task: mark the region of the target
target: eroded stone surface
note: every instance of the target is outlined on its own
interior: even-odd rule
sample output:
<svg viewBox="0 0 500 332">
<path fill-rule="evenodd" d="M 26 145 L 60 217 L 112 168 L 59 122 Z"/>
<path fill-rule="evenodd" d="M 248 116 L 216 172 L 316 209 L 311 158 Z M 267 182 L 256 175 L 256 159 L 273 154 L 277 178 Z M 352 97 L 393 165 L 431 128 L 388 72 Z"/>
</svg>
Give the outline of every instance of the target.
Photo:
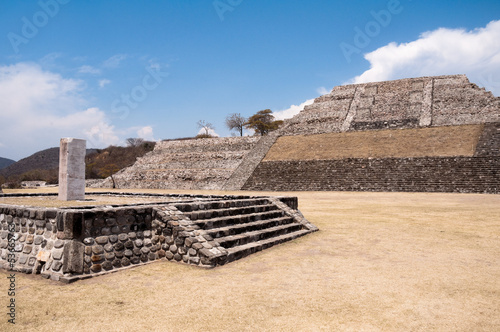
<svg viewBox="0 0 500 332">
<path fill-rule="evenodd" d="M 255 252 L 257 249 L 247 250 L 248 244 L 257 243 L 259 250 L 295 237 L 304 235 L 317 228 L 309 228 L 299 213 L 295 213 L 291 206 L 296 207 L 296 197 L 275 199 L 262 197 L 238 196 L 186 196 L 184 200 L 162 204 L 115 207 L 92 207 L 84 209 L 65 208 L 53 213 L 43 208 L 38 209 L 0 205 L 0 229 L 9 229 L 9 225 L 34 225 L 37 219 L 33 220 L 28 217 L 45 216 L 45 229 L 39 222 L 38 230 L 41 234 L 34 236 L 29 227 L 0 234 L 0 261 L 3 268 L 28 273 L 39 273 L 54 280 L 71 280 L 162 259 L 204 267 L 214 267 Z M 125 232 L 115 235 L 105 235 L 106 223 L 100 223 L 104 214 L 112 219 L 118 216 L 128 215 L 135 217 L 128 219 Z M 8 237 L 13 239 L 14 262 L 12 267 L 7 265 Z M 232 227 L 238 234 L 238 242 L 228 237 L 224 241 L 225 227 Z M 47 229 L 48 225 L 57 229 L 57 234 Z M 228 247 L 234 248 L 239 254 L 232 253 Z M 282 237 L 291 234 L 288 239 Z"/>
<path fill-rule="evenodd" d="M 85 166 L 86 144 L 85 140 L 70 138 L 62 138 L 60 142 L 59 182 L 59 199 L 67 201 L 74 200 L 81 200 L 85 199 Z"/>
</svg>

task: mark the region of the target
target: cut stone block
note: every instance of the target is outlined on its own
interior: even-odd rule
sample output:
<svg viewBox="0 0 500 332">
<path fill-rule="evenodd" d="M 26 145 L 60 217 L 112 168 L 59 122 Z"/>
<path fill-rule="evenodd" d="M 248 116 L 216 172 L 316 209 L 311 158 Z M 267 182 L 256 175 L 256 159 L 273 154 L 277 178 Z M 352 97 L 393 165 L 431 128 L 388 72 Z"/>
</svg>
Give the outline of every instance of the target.
<svg viewBox="0 0 500 332">
<path fill-rule="evenodd" d="M 59 182 L 59 200 L 69 201 L 72 200 L 84 200 L 85 196 L 85 166 L 86 144 L 86 140 L 71 138 L 62 138 L 60 142 Z"/>
</svg>

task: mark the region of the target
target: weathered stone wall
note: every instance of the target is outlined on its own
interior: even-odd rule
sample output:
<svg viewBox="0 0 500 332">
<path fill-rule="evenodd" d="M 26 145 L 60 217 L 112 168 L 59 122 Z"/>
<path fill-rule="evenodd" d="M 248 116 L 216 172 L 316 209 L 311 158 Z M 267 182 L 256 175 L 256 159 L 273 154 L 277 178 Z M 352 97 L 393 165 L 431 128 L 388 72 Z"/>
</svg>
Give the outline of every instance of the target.
<svg viewBox="0 0 500 332">
<path fill-rule="evenodd" d="M 288 191 L 292 190 L 315 191 L 375 191 L 428 192 L 492 193 L 496 194 L 500 193 L 500 157 L 496 156 L 489 157 L 442 157 L 365 159 L 318 160 L 296 161 L 265 161 L 260 164 L 242 189 L 253 190 Z"/>
<path fill-rule="evenodd" d="M 500 123 L 489 123 L 484 125 L 452 126 L 401 130 L 397 129 L 355 133 L 320 134 L 316 135 L 282 137 L 283 142 L 278 141 L 259 165 L 244 186 L 244 190 L 317 190 L 444 192 L 500 193 Z M 304 144 L 311 151 L 302 151 L 300 147 L 293 148 L 296 137 L 300 142 L 310 140 L 310 144 Z M 351 149 L 351 145 L 359 145 L 357 149 Z M 348 139 L 347 143 L 339 139 Z M 414 146 L 418 141 L 421 146 Z"/>
<path fill-rule="evenodd" d="M 153 151 L 138 159 L 134 165 L 121 171 L 114 176 L 117 188 L 142 188 L 165 189 L 221 189 L 231 175 L 238 167 L 244 158 L 253 148 L 258 141 L 260 137 L 231 137 L 229 138 L 214 138 L 174 141 L 166 141 L 157 143 Z M 110 177 L 102 183 L 91 187 L 112 187 L 112 181 Z"/>
<path fill-rule="evenodd" d="M 104 209 L 98 208 L 83 212 L 84 224 L 83 237 L 82 241 L 84 245 L 84 274 L 93 274 L 156 260 L 166 256 L 165 249 L 169 249 L 165 235 L 169 233 L 172 235 L 172 225 L 168 222 L 179 220 L 182 216 L 173 209 L 165 206 L 137 206 L 112 209 Z"/>
<path fill-rule="evenodd" d="M 2 268 L 7 269 L 11 268 L 10 260 L 11 261 L 13 270 L 28 273 L 41 273 L 62 275 L 64 270 L 63 265 L 63 256 L 65 248 L 71 240 L 64 237 L 63 233 L 58 231 L 57 221 L 59 220 L 60 228 L 64 223 L 63 214 L 54 209 L 17 207 L 0 205 L 1 243 L 0 241 Z"/>
<path fill-rule="evenodd" d="M 475 124 L 500 121 L 500 98 L 495 97 L 490 93 L 470 82 L 465 75 L 426 77 L 390 81 L 348 85 L 335 87 L 331 93 L 317 98 L 313 104 L 306 106 L 304 110 L 293 118 L 285 121 L 284 126 L 279 130 L 281 135 L 296 135 L 394 128 L 408 128 L 452 125 Z"/>
<path fill-rule="evenodd" d="M 258 223 L 264 217 L 258 213 L 238 216 L 230 213 L 260 211 L 258 204 L 273 204 L 279 215 L 290 217 L 303 230 L 291 235 L 290 239 L 318 230 L 306 220 L 297 209 L 297 197 L 214 196 L 210 195 L 153 195 L 165 197 L 165 201 L 141 205 L 107 206 L 60 208 L 30 208 L 14 206 L 0 205 L 0 268 L 28 273 L 39 273 L 44 277 L 68 282 L 143 264 L 164 258 L 168 260 L 204 267 L 213 267 L 238 258 L 233 256 L 210 235 L 207 227 L 216 220 L 221 223 L 233 218 L 237 224 L 250 216 Z M 199 219 L 212 218 L 205 226 L 200 228 Z M 284 237 L 280 237 L 274 242 L 268 241 L 267 246 L 282 242 Z M 248 245 L 249 253 L 260 247 Z M 121 193 L 112 195 L 137 196 L 142 195 Z M 28 196 L 49 196 L 52 194 L 31 194 Z M 256 225 L 251 225 L 249 230 L 255 230 Z M 219 228 L 220 232 L 224 232 L 224 228 Z"/>
<path fill-rule="evenodd" d="M 476 148 L 475 156 L 500 156 L 500 123 L 491 123 L 485 125 L 483 132 L 480 138 Z"/>
</svg>

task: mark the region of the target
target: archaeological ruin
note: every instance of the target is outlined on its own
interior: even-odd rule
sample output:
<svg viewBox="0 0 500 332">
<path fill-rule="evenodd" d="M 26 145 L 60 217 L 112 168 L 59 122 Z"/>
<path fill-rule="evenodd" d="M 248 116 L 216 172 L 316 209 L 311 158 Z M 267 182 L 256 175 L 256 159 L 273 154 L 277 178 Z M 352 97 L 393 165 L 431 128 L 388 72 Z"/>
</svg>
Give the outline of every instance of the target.
<svg viewBox="0 0 500 332">
<path fill-rule="evenodd" d="M 115 184 L 117 188 L 188 189 L 274 191 L 367 191 L 500 193 L 500 98 L 470 82 L 465 75 L 406 79 L 335 87 L 329 94 L 320 97 L 293 118 L 285 121 L 281 128 L 264 137 L 240 137 L 169 141 L 159 142 L 152 151 L 140 158 L 131 166 L 102 181 L 88 182 L 91 187 L 111 188 Z M 93 192 L 63 206 L 52 203 L 36 205 L 33 200 L 57 198 L 57 194 L 0 194 L 0 263 L 3 268 L 28 273 L 39 273 L 45 277 L 68 282 L 132 267 L 162 259 L 203 267 L 215 267 L 317 230 L 299 211 L 297 197 L 236 195 L 197 195 L 102 193 Z M 133 199 L 130 203 L 102 202 L 113 197 Z"/>
<path fill-rule="evenodd" d="M 288 119 L 280 129 L 263 137 L 241 137 L 159 142 L 153 151 L 141 158 L 132 166 L 122 170 L 114 176 L 119 188 L 204 189 L 287 191 L 300 190 L 435 192 L 500 193 L 500 98 L 470 82 L 465 75 L 454 75 L 406 79 L 335 87 L 329 94 L 321 96 L 292 119 Z M 112 187 L 108 179 L 92 185 L 98 187 Z"/>
<path fill-rule="evenodd" d="M 21 204 L 0 204 L 1 247 L 0 266 L 7 270 L 38 274 L 51 279 L 69 282 L 137 266 L 159 260 L 164 260 L 208 268 L 216 267 L 241 258 L 283 242 L 289 241 L 317 230 L 315 226 L 308 222 L 297 209 L 297 197 L 244 196 L 224 195 L 184 195 L 121 193 L 89 193 L 83 206 L 76 204 L 63 207 L 51 207 L 58 194 L 0 194 L 0 198 L 17 199 Z M 99 204 L 99 200 L 123 198 L 136 202 L 131 204 Z M 45 200 L 43 206 L 28 206 L 35 201 Z"/>
</svg>

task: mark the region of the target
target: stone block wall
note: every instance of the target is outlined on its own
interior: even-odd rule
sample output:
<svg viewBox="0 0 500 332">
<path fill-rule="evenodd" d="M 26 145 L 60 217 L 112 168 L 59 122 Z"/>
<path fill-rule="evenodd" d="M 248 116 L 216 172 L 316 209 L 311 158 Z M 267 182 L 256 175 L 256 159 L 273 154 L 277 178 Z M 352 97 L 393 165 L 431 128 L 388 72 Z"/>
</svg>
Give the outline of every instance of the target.
<svg viewBox="0 0 500 332">
<path fill-rule="evenodd" d="M 83 214 L 84 222 L 83 242 L 84 246 L 84 274 L 97 274 L 164 258 L 193 265 L 212 267 L 199 250 L 204 249 L 223 250 L 209 237 L 203 237 L 204 233 L 176 208 L 175 204 L 162 205 L 127 207 L 112 209 L 94 209 L 87 211 Z M 184 203 L 188 204 L 201 204 L 199 203 Z"/>
<path fill-rule="evenodd" d="M 71 240 L 66 238 L 60 230 L 63 226 L 65 221 L 63 214 L 54 209 L 17 207 L 0 205 L 0 224 L 1 228 L 0 257 L 3 268 L 26 273 L 34 273 L 61 274 L 70 267 L 64 264 L 63 256 L 69 249 Z"/>
<path fill-rule="evenodd" d="M 480 138 L 476 148 L 475 156 L 500 156 L 500 123 L 491 123 L 485 125 L 483 132 Z"/>
<path fill-rule="evenodd" d="M 318 160 L 296 161 L 265 161 L 260 164 L 242 189 L 249 190 L 265 190 L 288 191 L 292 190 L 313 191 L 364 191 L 439 192 L 481 193 L 500 194 L 500 157 L 442 157 L 366 159 Z"/>
<path fill-rule="evenodd" d="M 195 214 L 198 218 L 207 217 L 212 213 L 221 213 L 214 209 L 227 209 L 232 210 L 251 205 L 256 201 L 271 202 L 288 215 L 308 229 L 318 230 L 300 214 L 296 197 L 267 197 L 239 196 L 163 195 L 168 201 L 175 197 L 175 201 L 138 205 L 61 208 L 57 209 L 0 205 L 0 267 L 9 270 L 40 274 L 47 278 L 68 282 L 139 265 L 162 259 L 203 267 L 212 267 L 225 264 L 228 259 L 228 251 L 192 220 L 187 216 Z"/>
<path fill-rule="evenodd" d="M 399 129 L 357 133 L 343 133 L 285 137 L 276 143 L 245 184 L 243 190 L 267 190 L 290 191 L 294 190 L 361 191 L 381 191 L 424 192 L 500 193 L 500 123 L 488 123 L 483 125 L 454 126 L 399 130 Z M 293 143 L 298 141 L 311 143 L 295 147 Z M 356 145 L 359 149 L 350 149 Z M 308 151 L 303 150 L 305 145 Z"/>
<path fill-rule="evenodd" d="M 207 248 L 217 250 L 217 244 L 210 238 L 203 237 L 203 231 L 193 232 L 198 227 L 190 225 L 192 222 L 176 209 L 175 205 L 155 204 L 155 205 L 97 208 L 64 209 L 28 208 L 0 205 L 0 262 L 3 269 L 27 273 L 38 273 L 47 278 L 69 281 L 80 278 L 152 261 L 163 258 L 202 266 L 208 262 L 200 257 L 199 249 Z"/>
</svg>

